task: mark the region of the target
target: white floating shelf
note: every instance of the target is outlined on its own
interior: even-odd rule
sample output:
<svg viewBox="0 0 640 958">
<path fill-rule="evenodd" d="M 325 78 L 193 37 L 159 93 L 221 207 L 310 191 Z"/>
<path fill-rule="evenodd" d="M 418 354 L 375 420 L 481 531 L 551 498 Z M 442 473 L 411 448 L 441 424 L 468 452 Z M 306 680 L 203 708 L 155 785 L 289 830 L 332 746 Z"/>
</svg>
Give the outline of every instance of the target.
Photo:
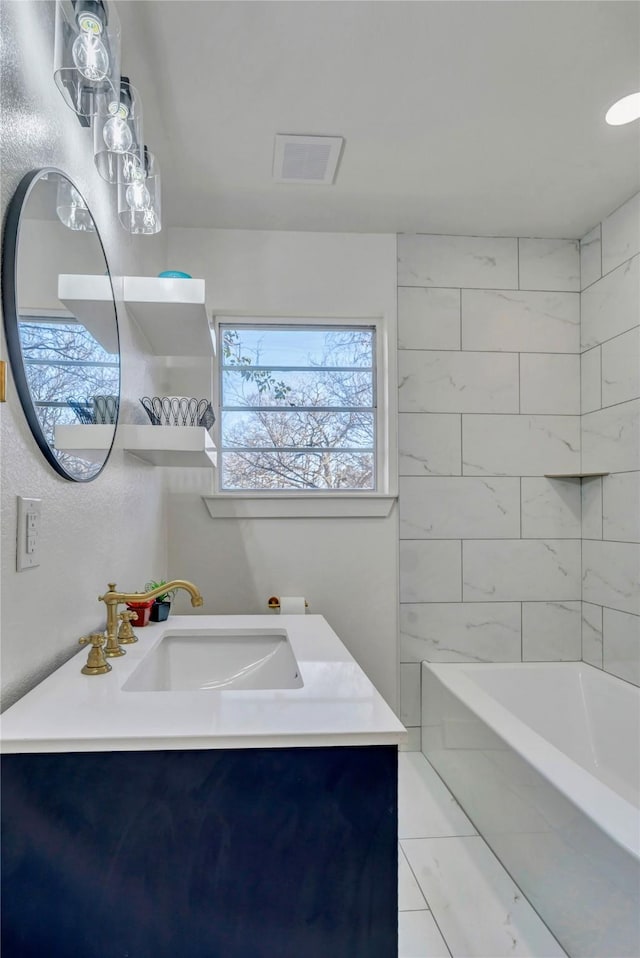
<svg viewBox="0 0 640 958">
<path fill-rule="evenodd" d="M 147 339 L 154 353 L 165 356 L 215 356 L 214 335 L 208 320 L 205 305 L 205 280 L 198 279 L 125 276 L 122 281 L 123 297 L 127 310 Z M 118 345 L 110 280 L 108 276 L 59 274 L 58 298 L 86 327 L 109 353 L 116 353 Z"/>
<path fill-rule="evenodd" d="M 58 274 L 58 298 L 85 327 L 109 354 L 118 354 L 118 340 L 116 316 L 110 279 L 106 276 L 77 274 Z"/>
<path fill-rule="evenodd" d="M 115 427 L 111 424 L 61 424 L 54 427 L 54 448 L 88 461 L 102 463 L 112 443 Z"/>
<path fill-rule="evenodd" d="M 194 279 L 124 276 L 124 298 L 128 311 L 146 337 L 157 355 L 186 356 L 211 356 L 215 355 L 214 340 L 205 309 L 205 280 Z"/>
<path fill-rule="evenodd" d="M 123 449 L 138 458 L 157 466 L 190 467 L 215 467 L 217 462 L 217 451 L 208 431 L 203 427 L 163 426 L 124 424 L 118 426 L 115 448 Z M 55 448 L 91 462 L 102 462 L 112 442 L 114 425 L 66 424 L 55 426 L 54 440 Z"/>
<path fill-rule="evenodd" d="M 570 472 L 572 473 L 545 474 L 545 478 L 563 479 L 567 479 L 571 478 L 578 479 L 600 477 L 609 475 L 609 472 Z"/>
<path fill-rule="evenodd" d="M 157 466 L 190 467 L 215 467 L 217 462 L 217 454 L 215 445 L 208 432 L 204 427 L 194 426 L 162 426 L 123 424 L 118 431 L 118 446 L 138 458 Z"/>
</svg>

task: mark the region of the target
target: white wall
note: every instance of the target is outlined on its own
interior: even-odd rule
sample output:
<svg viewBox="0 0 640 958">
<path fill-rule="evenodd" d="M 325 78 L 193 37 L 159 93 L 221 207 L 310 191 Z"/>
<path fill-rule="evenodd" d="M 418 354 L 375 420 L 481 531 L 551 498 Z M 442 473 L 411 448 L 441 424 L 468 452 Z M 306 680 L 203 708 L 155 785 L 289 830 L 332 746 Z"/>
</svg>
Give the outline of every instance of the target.
<svg viewBox="0 0 640 958">
<path fill-rule="evenodd" d="M 57 297 L 59 273 L 80 273 L 90 275 L 102 275 L 105 270 L 100 244 L 95 235 L 70 230 L 58 220 L 26 219 L 21 223 L 20 238 L 21 253 L 17 279 L 17 296 L 22 312 L 27 313 L 32 310 L 60 309 L 61 304 Z"/>
<path fill-rule="evenodd" d="M 210 519 L 199 493 L 209 491 L 205 476 L 174 476 L 170 501 L 170 573 L 191 578 L 203 588 L 206 612 L 264 612 L 269 595 L 306 595 L 311 611 L 324 615 L 391 706 L 397 702 L 397 518 L 395 506 L 388 518 L 292 519 Z M 395 336 L 396 308 L 396 236 L 173 229 L 169 231 L 169 261 L 172 267 L 206 279 L 208 307 L 214 314 L 309 316 L 384 316 Z"/>
<path fill-rule="evenodd" d="M 401 717 L 418 738 L 420 719 L 420 661 L 504 661 L 581 658 L 580 519 L 580 480 L 549 480 L 543 474 L 580 470 L 579 243 L 561 240 L 405 235 L 398 237 L 400 551 Z"/>
<path fill-rule="evenodd" d="M 583 659 L 640 686 L 640 192 L 595 227 L 581 242 L 582 278 L 582 461 L 584 470 L 609 470 L 609 476 L 583 481 L 583 547 L 582 566 L 583 632 Z"/>
<path fill-rule="evenodd" d="M 87 484 L 71 483 L 57 476 L 42 457 L 30 433 L 10 376 L 7 403 L 0 406 L 2 551 L 1 556 L 1 651 L 3 707 L 7 707 L 77 650 L 79 635 L 104 626 L 104 610 L 96 597 L 111 579 L 127 589 L 141 588 L 147 579 L 165 574 L 167 557 L 165 501 L 161 471 L 148 467 L 121 452 L 114 454 L 101 476 Z M 4 2 L 0 10 L 3 44 L 1 88 L 2 124 L 2 215 L 25 172 L 52 165 L 68 173 L 84 195 L 94 213 L 112 272 L 156 275 L 165 266 L 166 236 L 132 238 L 123 232 L 114 213 L 114 190 L 99 179 L 94 169 L 91 130 L 81 127 L 56 88 L 51 75 L 54 7 L 53 2 Z M 119 302 L 118 311 L 123 359 L 123 396 L 136 405 L 143 388 L 151 389 L 157 377 L 154 361 L 147 354 L 144 343 Z M 15 567 L 16 496 L 41 497 L 43 506 L 40 567 L 18 574 Z M 6 345 L 2 339 L 2 357 L 6 359 Z"/>
</svg>

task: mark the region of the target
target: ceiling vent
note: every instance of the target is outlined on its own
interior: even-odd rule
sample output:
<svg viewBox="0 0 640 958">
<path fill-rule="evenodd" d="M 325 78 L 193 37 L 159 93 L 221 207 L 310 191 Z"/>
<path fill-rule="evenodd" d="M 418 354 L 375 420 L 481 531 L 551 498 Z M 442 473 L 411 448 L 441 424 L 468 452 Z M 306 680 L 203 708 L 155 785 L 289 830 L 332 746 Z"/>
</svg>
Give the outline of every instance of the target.
<svg viewBox="0 0 640 958">
<path fill-rule="evenodd" d="M 344 141 L 340 136 L 313 136 L 276 134 L 274 153 L 273 178 L 276 182 L 323 185 L 333 185 Z"/>
</svg>

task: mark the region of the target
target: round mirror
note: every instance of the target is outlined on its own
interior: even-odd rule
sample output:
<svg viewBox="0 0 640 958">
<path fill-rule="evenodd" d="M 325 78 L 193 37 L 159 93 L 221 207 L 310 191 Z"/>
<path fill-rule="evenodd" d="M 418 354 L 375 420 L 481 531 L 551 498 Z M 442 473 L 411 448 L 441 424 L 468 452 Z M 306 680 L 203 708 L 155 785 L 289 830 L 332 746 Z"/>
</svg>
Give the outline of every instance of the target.
<svg viewBox="0 0 640 958">
<path fill-rule="evenodd" d="M 84 198 L 69 178 L 55 168 L 30 172 L 21 182 L 11 202 L 6 220 L 2 269 L 4 320 L 9 357 L 21 404 L 36 442 L 52 467 L 67 480 L 90 481 L 98 475 L 108 459 L 116 429 L 120 395 L 120 364 L 118 326 L 111 281 L 99 234 Z"/>
</svg>

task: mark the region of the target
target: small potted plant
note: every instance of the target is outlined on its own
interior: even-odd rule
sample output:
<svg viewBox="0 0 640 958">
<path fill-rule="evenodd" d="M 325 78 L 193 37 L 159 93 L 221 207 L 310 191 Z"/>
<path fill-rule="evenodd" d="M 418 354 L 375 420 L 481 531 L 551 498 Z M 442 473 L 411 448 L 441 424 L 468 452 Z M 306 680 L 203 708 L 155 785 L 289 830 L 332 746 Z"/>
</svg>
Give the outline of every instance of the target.
<svg viewBox="0 0 640 958">
<path fill-rule="evenodd" d="M 127 603 L 127 608 L 131 611 L 136 613 L 136 618 L 131 620 L 132 626 L 141 627 L 146 626 L 149 622 L 154 600 L 150 599 L 151 600 L 132 601 Z"/>
<path fill-rule="evenodd" d="M 154 622 L 160 622 L 165 621 L 168 617 L 170 612 L 171 602 L 173 595 L 173 591 L 168 591 L 159 594 L 155 599 L 151 608 L 150 616 L 150 620 Z M 150 591 L 160 587 L 166 584 L 166 580 L 148 582 L 145 587 L 146 591 Z"/>
</svg>

